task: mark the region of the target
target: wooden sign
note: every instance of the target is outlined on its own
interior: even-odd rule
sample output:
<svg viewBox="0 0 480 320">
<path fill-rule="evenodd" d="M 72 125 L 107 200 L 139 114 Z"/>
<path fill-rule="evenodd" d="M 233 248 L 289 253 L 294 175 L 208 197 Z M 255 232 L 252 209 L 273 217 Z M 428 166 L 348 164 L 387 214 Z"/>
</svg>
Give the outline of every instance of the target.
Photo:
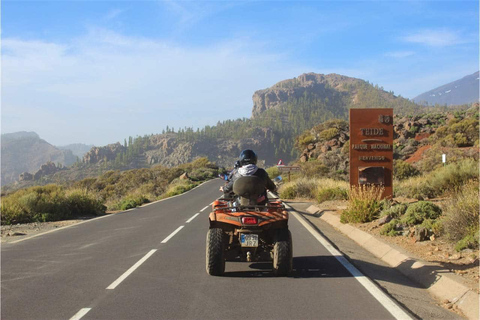
<svg viewBox="0 0 480 320">
<path fill-rule="evenodd" d="M 350 186 L 369 185 L 383 186 L 385 188 L 382 198 L 392 198 L 393 194 L 392 182 L 393 178 L 393 109 L 389 108 L 368 108 L 364 109 L 350 109 Z"/>
</svg>

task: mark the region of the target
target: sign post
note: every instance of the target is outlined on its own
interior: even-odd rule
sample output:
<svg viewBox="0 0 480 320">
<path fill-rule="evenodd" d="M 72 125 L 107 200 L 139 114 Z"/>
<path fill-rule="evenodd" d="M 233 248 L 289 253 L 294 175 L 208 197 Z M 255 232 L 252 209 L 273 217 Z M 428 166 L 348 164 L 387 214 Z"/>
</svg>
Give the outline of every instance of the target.
<svg viewBox="0 0 480 320">
<path fill-rule="evenodd" d="M 392 183 L 393 179 L 393 108 L 374 108 L 356 109 L 350 109 L 350 186 L 369 185 L 375 185 L 384 187 L 382 198 L 393 198 L 393 193 Z"/>
<path fill-rule="evenodd" d="M 280 172 L 288 172 L 288 182 L 290 182 L 291 175 L 291 171 L 299 171 L 300 169 L 300 167 L 298 166 L 291 166 L 277 165 L 277 169 L 278 168 Z"/>
</svg>

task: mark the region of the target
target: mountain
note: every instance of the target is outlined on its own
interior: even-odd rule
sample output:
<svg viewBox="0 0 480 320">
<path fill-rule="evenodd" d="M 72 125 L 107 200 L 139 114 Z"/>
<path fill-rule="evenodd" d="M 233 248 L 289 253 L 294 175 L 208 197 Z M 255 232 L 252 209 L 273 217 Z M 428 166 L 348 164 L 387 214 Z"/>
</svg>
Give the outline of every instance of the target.
<svg viewBox="0 0 480 320">
<path fill-rule="evenodd" d="M 186 127 L 175 132 L 167 127 L 163 134 L 129 137 L 124 144 L 116 143 L 101 147 L 93 147 L 84 156 L 81 163 L 77 163 L 70 169 L 55 173 L 55 177 L 43 177 L 41 183 L 66 181 L 97 175 L 108 170 L 123 170 L 161 165 L 169 167 L 192 161 L 199 157 L 205 157 L 221 166 L 231 167 L 242 150 L 249 148 L 255 150 L 258 154 L 261 166 L 270 166 L 276 164 L 280 158 L 286 163 L 298 158 L 298 151 L 294 146 L 296 137 L 314 126 L 331 119 L 339 119 L 348 120 L 348 109 L 353 108 L 393 108 L 395 113 L 407 115 L 425 112 L 426 108 L 418 105 L 411 101 L 363 80 L 335 74 L 324 74 L 306 73 L 292 79 L 281 81 L 269 88 L 257 91 L 253 95 L 253 105 L 251 118 L 228 120 L 196 130 Z"/>
<path fill-rule="evenodd" d="M 452 82 L 429 91 L 419 95 L 413 99 L 416 102 L 425 105 L 433 105 L 437 104 L 442 105 L 459 105 L 479 102 L 479 73 L 478 71 L 470 75 L 466 76 L 461 79 Z"/>
<path fill-rule="evenodd" d="M 58 146 L 56 147 L 60 150 L 70 150 L 73 154 L 75 156 L 80 158 L 81 160 L 86 153 L 90 151 L 90 149 L 94 147 L 94 145 L 89 145 L 78 143 L 74 144 L 71 144 L 63 146 Z"/>
<path fill-rule="evenodd" d="M 1 184 L 3 185 L 18 181 L 20 173 L 29 172 L 36 172 L 40 167 L 48 162 L 59 163 L 64 166 L 69 166 L 75 162 L 75 158 L 70 150 L 60 150 L 39 137 L 35 132 L 16 132 L 16 133 L 1 134 Z"/>
</svg>

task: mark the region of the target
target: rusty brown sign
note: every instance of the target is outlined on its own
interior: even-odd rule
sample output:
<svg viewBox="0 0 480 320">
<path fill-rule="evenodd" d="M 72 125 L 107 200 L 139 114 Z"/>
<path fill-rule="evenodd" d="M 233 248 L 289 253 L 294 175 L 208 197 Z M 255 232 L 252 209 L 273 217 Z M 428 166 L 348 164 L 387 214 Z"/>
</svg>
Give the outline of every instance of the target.
<svg viewBox="0 0 480 320">
<path fill-rule="evenodd" d="M 393 194 L 392 182 L 393 172 L 393 109 L 389 108 L 365 108 L 360 109 L 350 109 L 350 186 L 367 185 L 382 185 L 385 189 L 382 198 L 392 198 Z"/>
</svg>

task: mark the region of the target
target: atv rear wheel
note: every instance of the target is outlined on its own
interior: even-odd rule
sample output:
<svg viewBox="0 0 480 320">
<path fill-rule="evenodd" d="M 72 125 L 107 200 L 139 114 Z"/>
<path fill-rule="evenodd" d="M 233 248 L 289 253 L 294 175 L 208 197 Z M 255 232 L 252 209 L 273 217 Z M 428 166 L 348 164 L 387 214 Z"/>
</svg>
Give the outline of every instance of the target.
<svg viewBox="0 0 480 320">
<path fill-rule="evenodd" d="M 273 252 L 273 274 L 276 276 L 285 276 L 289 274 L 292 270 L 292 258 L 293 254 L 292 245 L 292 239 L 290 231 L 287 229 L 280 229 L 276 231 L 274 247 Z"/>
<path fill-rule="evenodd" d="M 209 275 L 218 276 L 223 275 L 225 268 L 225 259 L 224 234 L 222 228 L 210 228 L 207 234 L 206 243 L 206 270 Z"/>
</svg>

